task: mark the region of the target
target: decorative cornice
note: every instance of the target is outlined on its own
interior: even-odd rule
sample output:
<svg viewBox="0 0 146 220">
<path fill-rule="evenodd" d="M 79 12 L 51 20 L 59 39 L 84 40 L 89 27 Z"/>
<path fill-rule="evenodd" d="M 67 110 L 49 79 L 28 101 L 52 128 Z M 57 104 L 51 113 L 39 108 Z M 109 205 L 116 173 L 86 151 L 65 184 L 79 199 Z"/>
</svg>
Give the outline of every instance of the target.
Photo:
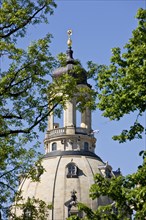
<svg viewBox="0 0 146 220">
<path fill-rule="evenodd" d="M 60 156 L 83 156 L 95 158 L 100 161 L 103 162 L 101 158 L 94 153 L 89 151 L 54 151 L 50 152 L 46 154 L 45 154 L 43 158 L 46 158 Z"/>
</svg>

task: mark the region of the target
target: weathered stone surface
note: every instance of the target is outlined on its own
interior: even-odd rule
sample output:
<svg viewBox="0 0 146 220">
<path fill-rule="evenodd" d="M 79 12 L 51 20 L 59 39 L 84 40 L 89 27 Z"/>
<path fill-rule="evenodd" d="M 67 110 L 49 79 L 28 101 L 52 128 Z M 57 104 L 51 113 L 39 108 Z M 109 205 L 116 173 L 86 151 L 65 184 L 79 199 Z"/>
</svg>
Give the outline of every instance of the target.
<svg viewBox="0 0 146 220">
<path fill-rule="evenodd" d="M 34 197 L 43 200 L 47 203 L 53 205 L 53 209 L 50 213 L 48 220 L 65 220 L 68 216 L 68 208 L 65 204 L 71 199 L 71 191 L 75 190 L 77 199 L 78 202 L 82 202 L 92 208 L 96 209 L 99 204 L 100 206 L 100 201 L 94 200 L 93 202 L 89 197 L 89 190 L 90 186 L 94 183 L 93 175 L 100 172 L 98 166 L 105 164 L 97 158 L 87 156 L 77 155 L 65 155 L 63 156 L 57 156 L 45 158 L 43 160 L 43 164 L 42 164 L 45 169 L 45 171 L 40 178 L 40 182 L 35 183 L 30 180 L 26 179 L 23 185 L 23 192 L 22 194 L 24 198 L 30 197 Z M 67 165 L 70 163 L 74 163 L 78 169 L 78 173 L 76 178 L 67 178 Z"/>
</svg>

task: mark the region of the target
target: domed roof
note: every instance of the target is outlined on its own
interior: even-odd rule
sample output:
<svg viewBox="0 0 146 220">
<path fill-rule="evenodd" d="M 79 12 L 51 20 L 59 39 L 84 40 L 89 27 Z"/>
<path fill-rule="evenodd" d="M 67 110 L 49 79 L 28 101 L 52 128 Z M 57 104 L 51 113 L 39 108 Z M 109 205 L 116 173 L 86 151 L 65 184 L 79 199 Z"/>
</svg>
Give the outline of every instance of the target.
<svg viewBox="0 0 146 220">
<path fill-rule="evenodd" d="M 75 60 L 73 58 L 73 52 L 71 48 L 72 47 L 68 47 L 68 50 L 66 52 L 67 57 L 66 62 L 66 66 L 57 68 L 58 69 L 54 70 L 53 74 L 53 78 L 56 78 L 62 75 L 67 73 L 68 74 L 72 76 L 77 80 L 77 84 L 83 84 L 88 85 L 87 80 L 87 73 L 85 69 Z M 77 69 L 80 71 L 76 72 L 76 70 Z"/>
<path fill-rule="evenodd" d="M 89 188 L 94 182 L 94 174 L 100 173 L 100 169 L 98 167 L 105 165 L 99 157 L 91 154 L 89 155 L 77 154 L 73 154 L 71 151 L 70 153 L 61 155 L 52 155 L 44 157 L 42 164 L 45 170 L 45 171 L 40 177 L 40 182 L 34 182 L 30 179 L 26 179 L 21 183 L 20 188 L 22 187 L 22 195 L 25 201 L 28 197 L 33 198 L 33 197 L 38 198 L 46 202 L 46 204 L 52 204 L 53 209 L 48 212 L 48 220 L 61 220 L 66 219 L 69 215 L 70 208 L 71 204 L 71 191 L 76 193 L 75 197 L 77 202 L 81 202 L 92 208 L 96 210 L 99 205 L 109 204 L 109 201 L 107 197 L 101 197 L 95 200 L 91 200 L 89 197 Z M 18 214 L 19 216 L 19 210 L 16 210 Z"/>
</svg>

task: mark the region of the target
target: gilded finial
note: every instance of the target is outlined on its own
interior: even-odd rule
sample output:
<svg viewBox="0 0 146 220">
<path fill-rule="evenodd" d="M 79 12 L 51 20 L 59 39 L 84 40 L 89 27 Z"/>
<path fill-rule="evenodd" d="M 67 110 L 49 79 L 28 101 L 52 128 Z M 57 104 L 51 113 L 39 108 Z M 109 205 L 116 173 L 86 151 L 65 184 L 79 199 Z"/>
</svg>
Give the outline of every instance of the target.
<svg viewBox="0 0 146 220">
<path fill-rule="evenodd" d="M 68 40 L 67 43 L 68 47 L 71 47 L 72 45 L 71 34 L 72 36 L 72 30 L 70 28 L 67 32 L 68 36 Z"/>
</svg>

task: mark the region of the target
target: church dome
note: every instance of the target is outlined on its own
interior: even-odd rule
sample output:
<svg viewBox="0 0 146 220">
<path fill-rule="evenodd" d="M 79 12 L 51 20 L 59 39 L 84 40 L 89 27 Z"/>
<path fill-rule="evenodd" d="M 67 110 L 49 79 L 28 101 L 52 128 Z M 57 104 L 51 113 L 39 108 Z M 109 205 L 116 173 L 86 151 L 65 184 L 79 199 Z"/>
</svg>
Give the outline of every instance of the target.
<svg viewBox="0 0 146 220">
<path fill-rule="evenodd" d="M 53 153 L 55 154 L 50 153 L 45 156 L 42 164 L 45 170 L 45 171 L 40 177 L 40 182 L 33 182 L 27 178 L 23 184 L 23 192 L 22 194 L 24 198 L 33 197 L 38 198 L 46 202 L 46 204 L 52 204 L 53 209 L 49 211 L 48 220 L 64 220 L 68 217 L 73 214 L 83 217 L 83 213 L 79 213 L 75 205 L 72 205 L 72 201 L 71 194 L 75 191 L 76 201 L 73 202 L 81 202 L 92 208 L 95 211 L 99 205 L 104 205 L 110 202 L 106 197 L 101 197 L 95 200 L 91 200 L 89 197 L 89 189 L 92 183 L 94 185 L 94 175 L 97 173 L 101 173 L 100 167 L 106 166 L 105 164 L 98 156 L 93 153 L 83 152 L 77 152 L 71 151 L 66 153 L 64 152 L 59 152 Z"/>
<path fill-rule="evenodd" d="M 94 133 L 92 129 L 92 111 L 88 106 L 77 116 L 77 99 L 76 95 L 67 101 L 66 99 L 66 105 L 62 115 L 62 124 L 57 121 L 52 111 L 48 118 L 48 126 L 44 140 L 45 150 L 45 154 L 42 160 L 42 165 L 45 171 L 44 173 L 39 176 L 40 180 L 38 183 L 28 178 L 26 178 L 21 182 L 19 190 L 22 190 L 22 197 L 25 201 L 29 198 L 34 198 L 42 200 L 47 204 L 52 204 L 53 209 L 49 211 L 47 220 L 65 220 L 70 216 L 74 214 L 82 218 L 85 214 L 79 212 L 76 204 L 80 202 L 85 204 L 95 211 L 99 206 L 111 203 L 110 199 L 106 196 L 93 200 L 89 196 L 89 190 L 91 185 L 94 184 L 94 176 L 97 172 L 107 178 L 109 178 L 114 175 L 111 167 L 108 163 L 104 163 L 100 157 L 95 154 L 95 150 L 96 138 L 94 137 Z M 54 71 L 53 76 L 55 78 L 59 77 L 65 73 L 70 74 L 77 79 L 77 84 L 80 84 L 91 89 L 90 85 L 87 82 L 87 72 L 80 66 L 79 74 L 75 71 L 79 64 L 78 65 L 72 56 L 73 52 L 70 45 L 70 37 L 69 39 L 69 47 L 67 51 L 67 57 L 66 66 L 58 68 Z M 18 216 L 22 214 L 19 209 L 15 209 Z M 88 91 L 84 94 L 88 96 Z"/>
</svg>

